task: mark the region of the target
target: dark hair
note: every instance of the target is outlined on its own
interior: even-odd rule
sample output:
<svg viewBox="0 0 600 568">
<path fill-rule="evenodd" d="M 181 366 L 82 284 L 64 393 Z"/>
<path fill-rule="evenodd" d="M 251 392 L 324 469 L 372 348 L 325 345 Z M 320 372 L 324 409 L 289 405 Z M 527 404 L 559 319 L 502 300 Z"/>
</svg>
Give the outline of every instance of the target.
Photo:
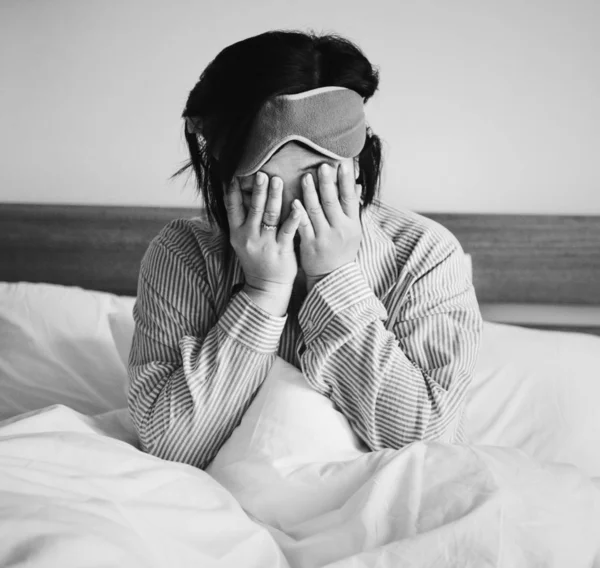
<svg viewBox="0 0 600 568">
<path fill-rule="evenodd" d="M 202 195 L 209 221 L 218 225 L 228 236 L 229 230 L 222 188 L 230 183 L 245 146 L 254 117 L 267 99 L 282 94 L 294 94 L 325 86 L 339 86 L 351 89 L 363 97 L 364 103 L 375 94 L 379 83 L 378 71 L 354 43 L 336 34 L 320 35 L 310 32 L 276 30 L 267 32 L 238 42 L 223 49 L 205 69 L 189 95 L 182 117 L 200 118 L 203 133 L 201 137 L 187 131 L 184 124 L 185 137 L 190 153 L 190 161 L 175 173 L 172 178 L 192 167 L 195 173 L 198 190 Z M 359 176 L 357 180 L 363 187 L 363 206 L 369 206 L 378 193 L 382 166 L 381 140 L 368 127 L 366 141 L 359 157 Z M 212 151 L 217 140 L 225 142 L 219 151 L 219 159 L 213 158 Z"/>
</svg>

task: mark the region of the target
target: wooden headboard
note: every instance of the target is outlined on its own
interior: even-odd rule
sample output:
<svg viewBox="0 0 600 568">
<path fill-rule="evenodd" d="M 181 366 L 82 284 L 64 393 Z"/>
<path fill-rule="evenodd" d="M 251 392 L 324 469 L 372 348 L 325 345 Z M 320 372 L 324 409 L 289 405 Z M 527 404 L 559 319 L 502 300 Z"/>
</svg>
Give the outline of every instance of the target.
<svg viewBox="0 0 600 568">
<path fill-rule="evenodd" d="M 73 285 L 120 294 L 135 295 L 139 264 L 149 242 L 167 222 L 178 217 L 192 217 L 200 214 L 199 210 L 177 208 L 57 205 L 2 204 L 0 210 L 0 281 L 27 281 Z M 480 304 L 554 304 L 585 307 L 600 306 L 600 217 L 592 216 L 469 214 L 429 214 L 425 214 L 452 230 L 472 258 L 474 283 Z"/>
</svg>

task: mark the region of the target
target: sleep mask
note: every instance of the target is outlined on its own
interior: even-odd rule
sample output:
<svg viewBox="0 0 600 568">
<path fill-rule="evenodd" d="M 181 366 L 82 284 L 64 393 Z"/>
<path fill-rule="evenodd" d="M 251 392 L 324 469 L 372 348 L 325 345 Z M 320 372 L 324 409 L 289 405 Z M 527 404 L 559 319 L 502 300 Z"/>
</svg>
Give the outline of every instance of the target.
<svg viewBox="0 0 600 568">
<path fill-rule="evenodd" d="M 276 96 L 268 100 L 258 112 L 249 133 L 248 142 L 234 175 L 239 176 L 247 176 L 255 173 L 285 144 L 291 141 L 301 142 L 318 152 L 333 159 L 351 158 L 357 156 L 364 146 L 366 134 L 366 124 L 363 100 L 361 96 L 353 90 L 342 87 L 323 87 L 296 94 Z M 191 117 L 186 117 L 187 131 L 202 134 L 199 121 Z M 215 143 L 214 157 L 218 159 L 221 145 Z"/>
</svg>

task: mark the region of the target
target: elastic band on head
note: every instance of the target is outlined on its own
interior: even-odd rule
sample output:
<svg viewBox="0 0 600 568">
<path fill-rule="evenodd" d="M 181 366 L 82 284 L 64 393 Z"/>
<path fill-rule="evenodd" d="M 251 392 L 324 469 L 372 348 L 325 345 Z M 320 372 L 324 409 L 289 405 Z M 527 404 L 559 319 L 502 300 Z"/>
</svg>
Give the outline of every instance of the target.
<svg viewBox="0 0 600 568">
<path fill-rule="evenodd" d="M 292 141 L 302 142 L 315 151 L 333 159 L 351 158 L 357 156 L 364 146 L 366 135 L 366 122 L 362 97 L 354 91 L 343 87 L 329 86 L 289 95 L 280 95 L 268 100 L 257 114 L 249 133 L 247 145 L 235 172 L 236 176 L 247 176 L 256 172 L 285 144 Z M 191 117 L 186 117 L 187 128 L 199 133 L 199 124 Z M 218 158 L 221 144 L 217 143 L 214 155 Z"/>
</svg>

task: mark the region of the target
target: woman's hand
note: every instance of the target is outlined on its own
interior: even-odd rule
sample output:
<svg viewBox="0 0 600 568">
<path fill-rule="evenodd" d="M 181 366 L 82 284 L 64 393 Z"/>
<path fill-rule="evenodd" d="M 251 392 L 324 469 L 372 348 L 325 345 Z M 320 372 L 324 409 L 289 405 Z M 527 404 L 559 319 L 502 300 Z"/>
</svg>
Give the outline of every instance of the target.
<svg viewBox="0 0 600 568">
<path fill-rule="evenodd" d="M 224 197 L 230 231 L 230 241 L 243 269 L 246 281 L 245 290 L 257 304 L 274 315 L 283 316 L 286 312 L 298 267 L 293 244 L 293 240 L 299 225 L 301 212 L 293 210 L 279 228 L 282 201 L 283 183 L 280 178 L 274 177 L 269 181 L 268 176 L 261 171 L 255 175 L 250 207 L 246 216 L 238 178 L 234 178 Z M 262 223 L 276 228 L 268 230 Z"/>
<path fill-rule="evenodd" d="M 304 211 L 298 230 L 301 238 L 300 251 L 301 265 L 306 275 L 308 292 L 316 282 L 338 268 L 355 260 L 361 243 L 362 231 L 359 214 L 361 186 L 355 185 L 353 164 L 345 161 L 338 169 L 336 181 L 335 170 L 326 164 L 321 165 L 318 172 L 320 200 L 312 176 L 307 173 L 302 180 L 304 208 L 298 199 L 292 204 L 292 210 Z"/>
</svg>

